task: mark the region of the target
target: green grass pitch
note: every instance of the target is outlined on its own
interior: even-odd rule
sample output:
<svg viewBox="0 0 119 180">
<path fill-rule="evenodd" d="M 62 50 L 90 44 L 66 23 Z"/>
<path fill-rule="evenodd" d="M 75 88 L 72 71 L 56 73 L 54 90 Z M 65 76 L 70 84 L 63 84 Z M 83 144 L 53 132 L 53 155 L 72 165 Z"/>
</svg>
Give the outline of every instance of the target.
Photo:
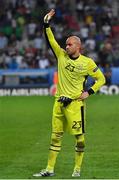
<svg viewBox="0 0 119 180">
<path fill-rule="evenodd" d="M 51 122 L 52 110 L 54 98 L 52 97 L 1 97 L 0 100 L 0 179 L 33 179 L 32 174 L 37 172 L 46 166 L 49 145 L 50 141 L 51 127 Z M 81 179 L 94 179 L 98 178 L 113 179 L 119 179 L 119 96 L 92 95 L 87 101 L 87 123 L 86 144 L 85 153 L 82 168 L 81 175 Z M 68 134 L 65 134 L 63 140 L 62 149 L 58 157 L 56 166 L 54 179 L 71 179 L 72 172 L 74 163 L 74 137 Z"/>
</svg>

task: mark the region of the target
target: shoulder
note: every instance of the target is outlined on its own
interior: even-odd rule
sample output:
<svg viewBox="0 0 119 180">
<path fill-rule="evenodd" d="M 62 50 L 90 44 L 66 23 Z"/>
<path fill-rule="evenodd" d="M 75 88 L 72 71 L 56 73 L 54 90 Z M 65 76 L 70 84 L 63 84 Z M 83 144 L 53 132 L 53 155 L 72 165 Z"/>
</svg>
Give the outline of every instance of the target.
<svg viewBox="0 0 119 180">
<path fill-rule="evenodd" d="M 66 51 L 62 48 L 60 50 L 60 54 L 61 54 L 66 58 L 68 56 Z"/>
<path fill-rule="evenodd" d="M 92 61 L 94 60 L 89 57 L 84 55 L 81 55 L 81 59 L 88 62 Z"/>
<path fill-rule="evenodd" d="M 85 64 L 88 68 L 93 67 L 97 67 L 97 66 L 95 62 L 92 58 L 82 55 L 81 56 L 83 64 Z"/>
<path fill-rule="evenodd" d="M 81 55 L 84 62 L 86 62 L 88 64 L 95 64 L 95 61 L 91 58 L 87 56 Z"/>
</svg>

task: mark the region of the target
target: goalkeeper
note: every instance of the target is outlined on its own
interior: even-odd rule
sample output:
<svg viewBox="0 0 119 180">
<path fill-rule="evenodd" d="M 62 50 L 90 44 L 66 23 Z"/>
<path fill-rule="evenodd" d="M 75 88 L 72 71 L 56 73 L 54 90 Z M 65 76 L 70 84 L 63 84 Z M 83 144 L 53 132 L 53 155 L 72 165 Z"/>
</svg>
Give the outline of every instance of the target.
<svg viewBox="0 0 119 180">
<path fill-rule="evenodd" d="M 84 138 L 85 128 L 85 105 L 84 100 L 94 93 L 99 90 L 99 89 L 105 82 L 104 76 L 100 70 L 92 59 L 81 54 L 81 41 L 79 37 L 75 36 L 70 36 L 66 41 L 66 50 L 62 49 L 55 39 L 52 31 L 48 23 L 55 14 L 55 10 L 53 8 L 44 18 L 44 29 L 46 38 L 57 60 L 58 66 L 58 82 L 56 96 L 53 110 L 52 123 L 52 131 L 50 149 L 49 153 L 48 162 L 45 170 L 41 170 L 39 173 L 32 175 L 36 177 L 43 176 L 54 176 L 54 169 L 56 161 L 57 156 L 61 148 L 61 143 L 62 137 L 64 132 L 67 131 L 74 136 L 76 141 L 75 148 L 75 160 L 74 169 L 71 177 L 76 177 L 80 176 L 81 165 L 84 153 L 85 142 Z M 96 80 L 95 82 L 89 90 L 85 91 L 84 86 L 88 75 L 92 77 Z"/>
</svg>

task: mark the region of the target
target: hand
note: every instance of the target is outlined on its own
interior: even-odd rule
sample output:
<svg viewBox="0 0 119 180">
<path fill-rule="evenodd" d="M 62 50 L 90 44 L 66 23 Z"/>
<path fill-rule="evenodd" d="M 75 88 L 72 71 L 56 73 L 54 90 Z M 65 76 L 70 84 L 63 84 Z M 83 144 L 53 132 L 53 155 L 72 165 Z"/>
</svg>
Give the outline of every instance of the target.
<svg viewBox="0 0 119 180">
<path fill-rule="evenodd" d="M 85 92 L 82 92 L 81 97 L 80 95 L 79 100 L 83 100 L 89 97 L 89 93 L 87 91 L 83 91 Z"/>
<path fill-rule="evenodd" d="M 44 19 L 44 23 L 49 23 L 49 22 L 54 15 L 55 14 L 55 10 L 53 9 L 51 9 L 50 12 L 45 15 Z"/>
</svg>

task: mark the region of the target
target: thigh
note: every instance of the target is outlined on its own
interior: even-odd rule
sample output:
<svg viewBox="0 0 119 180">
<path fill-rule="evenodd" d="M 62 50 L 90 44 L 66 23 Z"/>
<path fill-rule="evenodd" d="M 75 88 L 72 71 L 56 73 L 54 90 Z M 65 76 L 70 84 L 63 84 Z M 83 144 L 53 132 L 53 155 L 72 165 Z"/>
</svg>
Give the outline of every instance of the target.
<svg viewBox="0 0 119 180">
<path fill-rule="evenodd" d="M 59 101 L 58 103 L 56 98 L 53 109 L 52 124 L 52 132 L 56 132 L 56 133 L 60 132 L 64 132 L 64 123 L 65 119 L 62 109 L 62 105 Z"/>
<path fill-rule="evenodd" d="M 83 102 L 81 101 L 76 100 L 74 101 L 68 106 L 66 106 L 68 107 L 64 109 L 64 113 L 67 121 L 66 131 L 67 131 L 72 134 L 75 135 L 79 134 L 83 134 L 85 130 L 85 114 L 84 107 L 85 107 Z"/>
</svg>

